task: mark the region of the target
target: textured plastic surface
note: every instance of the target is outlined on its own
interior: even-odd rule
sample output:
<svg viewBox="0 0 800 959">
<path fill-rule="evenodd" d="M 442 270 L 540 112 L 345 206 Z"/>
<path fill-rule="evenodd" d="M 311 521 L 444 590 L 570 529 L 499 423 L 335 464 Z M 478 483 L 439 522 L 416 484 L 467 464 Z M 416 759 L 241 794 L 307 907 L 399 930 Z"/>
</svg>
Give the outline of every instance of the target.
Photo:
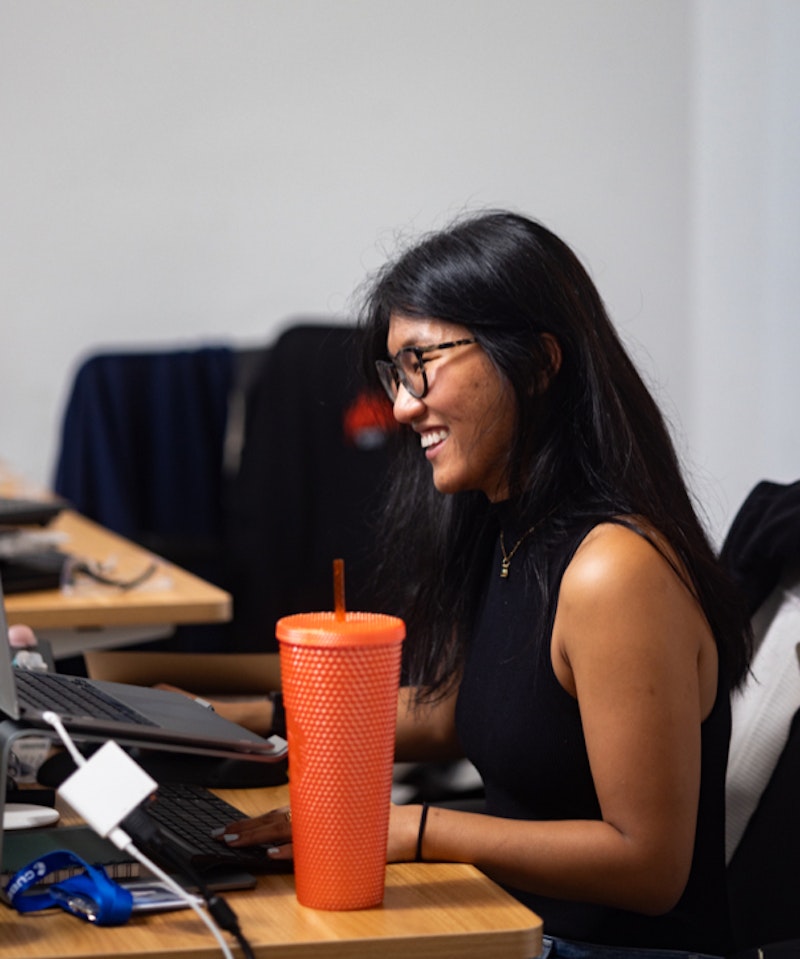
<svg viewBox="0 0 800 959">
<path fill-rule="evenodd" d="M 275 630 L 280 644 L 281 670 L 289 747 L 289 780 L 297 896 L 300 903 L 316 909 L 339 910 L 370 908 L 383 900 L 401 650 L 406 628 L 400 619 L 376 614 L 348 613 L 340 620 L 332 613 L 311 613 L 287 617 L 279 621 Z"/>
</svg>

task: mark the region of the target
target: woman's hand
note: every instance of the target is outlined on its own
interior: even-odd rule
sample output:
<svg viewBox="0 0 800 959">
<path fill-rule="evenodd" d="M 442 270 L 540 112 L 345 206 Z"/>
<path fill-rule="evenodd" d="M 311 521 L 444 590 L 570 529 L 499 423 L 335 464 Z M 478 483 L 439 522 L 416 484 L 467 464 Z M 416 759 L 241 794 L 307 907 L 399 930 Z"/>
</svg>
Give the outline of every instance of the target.
<svg viewBox="0 0 800 959">
<path fill-rule="evenodd" d="M 287 806 L 283 806 L 257 817 L 232 822 L 213 834 L 215 838 L 233 847 L 245 847 L 255 845 L 266 845 L 269 858 L 277 860 L 291 859 L 293 855 L 291 809 Z M 391 805 L 387 850 L 387 862 L 413 861 L 416 855 L 416 848 L 422 807 L 418 805 Z"/>
<path fill-rule="evenodd" d="M 283 806 L 257 817 L 232 822 L 214 833 L 214 837 L 232 847 L 243 847 L 262 844 L 267 846 L 267 854 L 271 859 L 284 860 L 293 858 L 291 811 L 289 806 Z"/>
<path fill-rule="evenodd" d="M 11 647 L 16 648 L 36 647 L 37 643 L 37 639 L 33 631 L 30 627 L 19 624 L 8 627 L 8 640 Z"/>
</svg>

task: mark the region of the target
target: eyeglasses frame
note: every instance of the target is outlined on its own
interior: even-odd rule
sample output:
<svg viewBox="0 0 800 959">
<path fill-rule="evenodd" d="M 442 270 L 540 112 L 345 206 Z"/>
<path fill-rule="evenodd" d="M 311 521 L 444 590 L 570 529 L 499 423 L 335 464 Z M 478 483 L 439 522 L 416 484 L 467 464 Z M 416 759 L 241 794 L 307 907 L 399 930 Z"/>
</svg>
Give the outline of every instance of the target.
<svg viewBox="0 0 800 959">
<path fill-rule="evenodd" d="M 427 395 L 429 388 L 425 365 L 426 360 L 424 354 L 453 348 L 458 346 L 473 344 L 478 342 L 477 338 L 471 337 L 423 347 L 415 346 L 404 347 L 388 360 L 376 360 L 375 365 L 381 382 L 391 402 L 394 403 L 400 384 L 404 387 L 409 395 L 417 399 L 422 399 Z M 422 378 L 422 391 L 416 391 L 412 386 L 405 371 L 398 364 L 398 358 L 404 353 L 412 353 L 418 361 Z"/>
</svg>

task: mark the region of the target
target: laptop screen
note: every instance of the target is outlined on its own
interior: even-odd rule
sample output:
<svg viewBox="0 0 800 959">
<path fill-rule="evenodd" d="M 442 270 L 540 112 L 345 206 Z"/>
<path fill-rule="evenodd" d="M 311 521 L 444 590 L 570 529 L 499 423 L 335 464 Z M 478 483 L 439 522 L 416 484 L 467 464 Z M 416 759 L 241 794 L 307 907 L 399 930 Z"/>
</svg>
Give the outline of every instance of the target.
<svg viewBox="0 0 800 959">
<path fill-rule="evenodd" d="M 13 655 L 8 639 L 8 625 L 6 616 L 2 583 L 0 578 L 0 712 L 12 719 L 19 720 L 20 714 L 13 672 Z"/>
</svg>

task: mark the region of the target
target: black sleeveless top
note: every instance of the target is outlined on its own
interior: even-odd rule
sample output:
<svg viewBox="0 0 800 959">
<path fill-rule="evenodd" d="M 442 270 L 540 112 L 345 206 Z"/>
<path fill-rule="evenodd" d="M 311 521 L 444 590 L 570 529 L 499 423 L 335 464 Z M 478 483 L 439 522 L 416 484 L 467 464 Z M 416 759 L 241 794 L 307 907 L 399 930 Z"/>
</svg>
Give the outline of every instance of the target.
<svg viewBox="0 0 800 959">
<path fill-rule="evenodd" d="M 577 702 L 558 682 L 550 662 L 550 643 L 558 588 L 568 562 L 595 520 L 565 535 L 553 536 L 543 548 L 539 530 L 525 541 L 514 556 L 507 580 L 500 577 L 501 554 L 499 539 L 486 575 L 486 587 L 469 648 L 457 704 L 456 721 L 462 746 L 485 783 L 487 814 L 507 818 L 549 820 L 602 818 L 587 756 Z M 727 947 L 728 924 L 724 856 L 724 787 L 730 724 L 729 697 L 721 666 L 716 703 L 702 726 L 702 769 L 697 832 L 691 873 L 681 900 L 668 914 L 652 917 L 604 906 L 544 897 L 512 888 L 508 891 L 542 917 L 546 935 L 600 944 L 724 953 Z M 550 580 L 553 603 L 544 610 L 534 566 Z M 520 538 L 520 528 L 504 530 L 507 549 Z"/>
</svg>

